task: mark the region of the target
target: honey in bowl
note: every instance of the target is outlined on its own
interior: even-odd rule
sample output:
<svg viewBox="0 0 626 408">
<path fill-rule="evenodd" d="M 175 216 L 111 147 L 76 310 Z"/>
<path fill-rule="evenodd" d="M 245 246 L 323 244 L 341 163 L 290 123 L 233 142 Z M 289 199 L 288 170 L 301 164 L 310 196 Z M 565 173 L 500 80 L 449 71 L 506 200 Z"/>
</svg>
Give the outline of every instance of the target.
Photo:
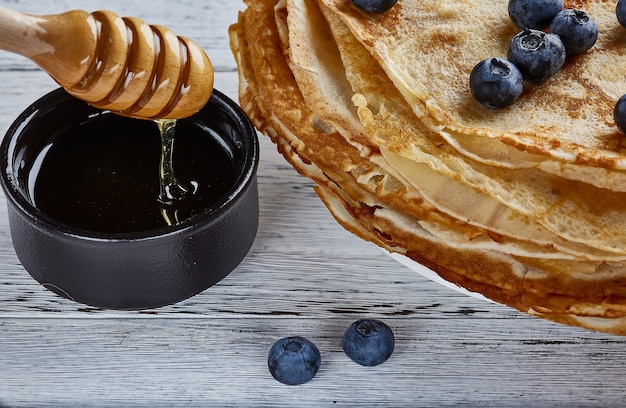
<svg viewBox="0 0 626 408">
<path fill-rule="evenodd" d="M 237 104 L 216 89 L 204 108 L 189 118 L 178 120 L 172 142 L 162 145 L 174 149 L 162 155 L 159 129 L 153 121 L 127 118 L 94 108 L 59 89 L 37 100 L 16 118 L 0 144 L 0 184 L 5 194 L 12 242 L 19 261 L 33 278 L 56 294 L 81 303 L 97 307 L 122 310 L 159 307 L 186 299 L 214 285 L 234 270 L 246 256 L 255 239 L 259 221 L 259 206 L 256 173 L 259 160 L 259 145 L 255 129 Z M 171 181 L 188 191 L 180 196 L 161 192 L 162 185 L 174 192 Z"/>
<path fill-rule="evenodd" d="M 232 148 L 213 130 L 192 119 L 176 120 L 174 138 L 161 138 L 157 124 L 152 121 L 127 118 L 104 111 L 93 115 L 87 120 L 69 127 L 54 137 L 41 152 L 28 177 L 30 200 L 42 212 L 70 226 L 95 232 L 118 233 L 145 231 L 182 222 L 206 210 L 225 196 L 235 183 L 235 172 Z M 174 187 L 186 187 L 188 194 L 175 194 Z M 162 164 L 162 158 L 172 162 Z"/>
</svg>

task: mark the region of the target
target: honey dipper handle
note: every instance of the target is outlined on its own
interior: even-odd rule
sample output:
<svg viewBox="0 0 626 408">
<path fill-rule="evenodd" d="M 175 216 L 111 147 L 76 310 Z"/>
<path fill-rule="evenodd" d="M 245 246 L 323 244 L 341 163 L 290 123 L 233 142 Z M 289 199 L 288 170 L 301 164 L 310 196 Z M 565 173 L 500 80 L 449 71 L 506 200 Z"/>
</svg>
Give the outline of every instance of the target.
<svg viewBox="0 0 626 408">
<path fill-rule="evenodd" d="M 0 49 L 21 55 L 36 63 L 62 86 L 71 86 L 80 80 L 88 70 L 96 48 L 96 23 L 92 16 L 83 11 L 71 11 L 63 14 L 44 16 L 35 16 L 0 7 Z"/>
</svg>

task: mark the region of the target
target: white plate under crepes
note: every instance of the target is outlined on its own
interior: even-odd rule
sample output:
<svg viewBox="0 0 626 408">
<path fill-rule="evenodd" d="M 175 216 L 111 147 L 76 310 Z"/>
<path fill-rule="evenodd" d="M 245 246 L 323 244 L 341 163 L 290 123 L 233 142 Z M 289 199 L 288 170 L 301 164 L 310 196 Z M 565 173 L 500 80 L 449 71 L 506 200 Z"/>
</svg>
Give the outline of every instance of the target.
<svg viewBox="0 0 626 408">
<path fill-rule="evenodd" d="M 421 264 L 401 254 L 383 250 L 394 259 L 403 265 L 425 277 L 445 287 L 449 288 L 466 295 L 489 302 L 494 303 L 494 301 L 477 292 L 472 292 L 442 278 L 435 272 Z"/>
</svg>

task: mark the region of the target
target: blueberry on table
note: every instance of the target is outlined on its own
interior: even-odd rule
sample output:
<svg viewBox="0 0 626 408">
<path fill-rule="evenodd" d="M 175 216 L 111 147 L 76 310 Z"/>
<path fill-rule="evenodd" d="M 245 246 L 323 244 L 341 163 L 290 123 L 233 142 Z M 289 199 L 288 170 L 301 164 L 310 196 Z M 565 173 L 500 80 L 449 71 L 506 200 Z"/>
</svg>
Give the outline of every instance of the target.
<svg viewBox="0 0 626 408">
<path fill-rule="evenodd" d="M 351 0 L 352 4 L 358 8 L 366 12 L 371 13 L 381 13 L 386 11 L 393 7 L 397 2 L 397 0 Z"/>
<path fill-rule="evenodd" d="M 598 37 L 598 28 L 596 24 L 590 16 L 585 11 L 581 10 L 566 9 L 558 13 L 550 25 L 550 32 L 559 36 L 565 47 L 567 54 L 575 55 L 584 53 L 594 45 Z"/>
<path fill-rule="evenodd" d="M 617 102 L 614 109 L 614 119 L 615 123 L 618 128 L 622 133 L 626 133 L 626 95 L 623 95 Z"/>
<path fill-rule="evenodd" d="M 624 27 L 626 27 L 626 0 L 620 0 L 617 2 L 616 9 L 616 14 L 618 22 Z"/>
<path fill-rule="evenodd" d="M 564 0 L 509 0 L 508 7 L 509 16 L 515 25 L 522 29 L 543 29 L 547 28 L 552 20 L 564 7 Z"/>
<path fill-rule="evenodd" d="M 395 341 L 393 333 L 389 326 L 382 322 L 377 320 L 367 319 L 361 319 L 351 324 L 344 333 L 342 339 L 342 346 L 345 353 L 348 357 L 357 363 L 364 366 L 374 366 L 385 362 L 391 355 L 394 349 Z"/>
<path fill-rule="evenodd" d="M 470 90 L 475 99 L 483 105 L 492 108 L 502 108 L 511 104 L 517 100 L 523 91 L 523 78 L 521 73 L 517 67 L 509 61 L 502 58 L 489 58 L 478 63 L 473 69 L 470 75 Z"/>
<path fill-rule="evenodd" d="M 315 376 L 321 365 L 321 356 L 317 347 L 310 341 L 304 337 L 296 336 L 283 338 L 275 342 L 268 353 L 268 365 L 270 372 L 275 379 L 283 384 L 292 385 L 298 385 L 303 384 L 309 381 Z"/>
<path fill-rule="evenodd" d="M 525 79 L 537 82 L 542 82 L 549 78 L 558 72 L 564 64 L 566 55 L 565 47 L 558 35 L 537 30 L 529 29 L 525 29 L 512 38 L 508 46 L 507 55 L 508 60 L 515 64 L 520 71 Z"/>
</svg>

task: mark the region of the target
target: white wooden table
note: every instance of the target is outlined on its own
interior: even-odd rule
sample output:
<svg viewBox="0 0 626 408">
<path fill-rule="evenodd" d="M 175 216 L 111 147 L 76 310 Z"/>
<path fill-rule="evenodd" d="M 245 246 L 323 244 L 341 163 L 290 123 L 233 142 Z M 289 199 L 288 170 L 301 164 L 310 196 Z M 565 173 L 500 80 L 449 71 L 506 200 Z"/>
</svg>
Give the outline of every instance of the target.
<svg viewBox="0 0 626 408">
<path fill-rule="evenodd" d="M 626 406 L 626 338 L 562 326 L 532 318 L 505 307 L 461 295 L 428 280 L 402 266 L 375 247 L 351 235 L 337 225 L 315 195 L 308 180 L 298 175 L 276 152 L 270 141 L 263 136 L 259 178 L 261 219 L 258 235 L 250 254 L 236 270 L 217 285 L 192 298 L 175 305 L 147 311 L 127 312 L 100 310 L 62 299 L 40 286 L 24 271 L 12 250 L 3 195 L 0 200 L 0 407 L 74 406 L 87 407 L 146 406 L 154 407 L 265 406 L 564 406 Z M 237 0 L 178 1 L 76 0 L 45 2 L 38 0 L 0 0 L 0 5 L 35 14 L 55 13 L 78 8 L 90 11 L 104 9 L 170 27 L 175 33 L 195 39 L 210 54 L 216 69 L 216 87 L 236 100 L 236 68 L 228 46 L 227 30 L 244 4 Z M 3 135 L 11 122 L 28 104 L 57 86 L 25 58 L 0 52 L 0 131 Z M 267 370 L 267 353 L 273 341 L 288 335 L 304 335 L 318 345 L 324 362 L 314 381 L 298 387 L 284 386 L 273 379 Z M 344 329 L 353 321 L 366 316 L 386 321 L 396 333 L 396 350 L 389 361 L 371 369 L 356 365 L 342 353 L 340 339 Z"/>
</svg>

